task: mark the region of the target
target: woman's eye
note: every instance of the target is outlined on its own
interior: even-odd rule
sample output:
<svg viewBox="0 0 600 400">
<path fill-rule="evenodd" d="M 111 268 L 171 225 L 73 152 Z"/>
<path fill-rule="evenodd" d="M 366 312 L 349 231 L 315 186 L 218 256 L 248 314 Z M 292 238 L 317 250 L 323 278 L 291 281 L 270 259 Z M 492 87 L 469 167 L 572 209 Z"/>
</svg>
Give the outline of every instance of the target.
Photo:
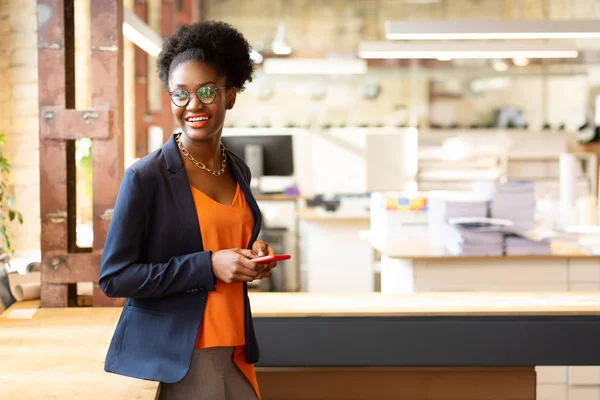
<svg viewBox="0 0 600 400">
<path fill-rule="evenodd" d="M 200 90 L 200 96 L 204 98 L 212 98 L 215 94 L 216 90 L 212 87 L 202 87 Z"/>
<path fill-rule="evenodd" d="M 173 96 L 178 99 L 180 100 L 187 99 L 188 95 L 187 92 L 179 90 L 178 90 L 174 92 Z"/>
</svg>

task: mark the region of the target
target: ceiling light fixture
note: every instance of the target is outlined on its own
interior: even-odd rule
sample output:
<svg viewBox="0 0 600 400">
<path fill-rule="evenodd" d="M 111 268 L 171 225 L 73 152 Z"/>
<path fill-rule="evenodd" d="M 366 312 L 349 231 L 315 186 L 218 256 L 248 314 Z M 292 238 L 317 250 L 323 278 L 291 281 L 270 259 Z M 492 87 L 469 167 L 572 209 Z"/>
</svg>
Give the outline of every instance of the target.
<svg viewBox="0 0 600 400">
<path fill-rule="evenodd" d="M 526 42 L 522 41 L 512 42 L 500 42 L 486 43 L 477 41 L 473 42 L 435 43 L 410 42 L 406 43 L 381 41 L 379 42 L 362 42 L 359 46 L 359 57 L 365 59 L 487 59 L 510 58 L 575 58 L 579 55 L 576 47 L 571 43 Z"/>
<path fill-rule="evenodd" d="M 504 72 L 508 70 L 509 69 L 509 65 L 508 64 L 505 60 L 501 59 L 495 59 L 491 61 L 492 68 L 496 71 L 499 72 Z"/>
<path fill-rule="evenodd" d="M 261 64 L 263 61 L 263 55 L 258 51 L 254 49 L 253 48 L 250 52 L 250 58 L 253 62 L 255 64 Z"/>
<path fill-rule="evenodd" d="M 272 50 L 274 54 L 281 55 L 287 55 L 291 54 L 292 50 L 287 41 L 286 27 L 284 23 L 279 23 L 277 29 L 275 38 L 272 43 Z"/>
<path fill-rule="evenodd" d="M 566 39 L 589 38 L 600 38 L 600 20 L 461 20 L 417 21 L 395 20 L 385 22 L 386 38 L 392 40 L 473 40 L 496 39 Z"/>
<path fill-rule="evenodd" d="M 514 58 L 512 61 L 516 66 L 523 67 L 527 66 L 530 63 L 528 58 Z"/>
<path fill-rule="evenodd" d="M 268 74 L 306 75 L 314 75 L 333 74 L 340 75 L 363 74 L 367 72 L 367 61 L 358 59 L 301 59 L 267 58 L 263 64 L 264 72 Z"/>
</svg>

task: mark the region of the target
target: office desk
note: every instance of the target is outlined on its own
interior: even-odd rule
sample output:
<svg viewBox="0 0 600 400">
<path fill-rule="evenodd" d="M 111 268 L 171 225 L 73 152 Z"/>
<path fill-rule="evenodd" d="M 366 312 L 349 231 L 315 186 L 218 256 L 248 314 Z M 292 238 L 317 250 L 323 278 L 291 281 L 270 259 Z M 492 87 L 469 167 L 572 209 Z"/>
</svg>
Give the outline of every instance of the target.
<svg viewBox="0 0 600 400">
<path fill-rule="evenodd" d="M 516 291 L 539 292 L 556 291 L 560 292 L 573 291 L 600 291 L 600 257 L 583 254 L 578 248 L 558 243 L 552 245 L 550 255 L 538 255 L 474 256 L 452 255 L 443 252 L 438 249 L 425 249 L 409 250 L 406 244 L 401 245 L 372 243 L 374 249 L 381 253 L 381 291 L 385 293 L 399 293 L 445 291 Z"/>
<path fill-rule="evenodd" d="M 257 335 L 261 346 L 261 361 L 257 368 L 263 399 L 318 399 L 503 400 L 531 400 L 535 398 L 535 365 L 600 365 L 600 294 L 537 294 L 451 293 L 394 295 L 372 294 L 321 295 L 302 293 L 251 293 Z M 3 399 L 71 398 L 154 399 L 158 392 L 158 383 L 119 376 L 103 372 L 103 359 L 121 309 L 115 308 L 37 309 L 37 302 L 15 304 L 0 317 L 0 331 L 2 347 L 0 354 L 0 391 Z"/>
</svg>

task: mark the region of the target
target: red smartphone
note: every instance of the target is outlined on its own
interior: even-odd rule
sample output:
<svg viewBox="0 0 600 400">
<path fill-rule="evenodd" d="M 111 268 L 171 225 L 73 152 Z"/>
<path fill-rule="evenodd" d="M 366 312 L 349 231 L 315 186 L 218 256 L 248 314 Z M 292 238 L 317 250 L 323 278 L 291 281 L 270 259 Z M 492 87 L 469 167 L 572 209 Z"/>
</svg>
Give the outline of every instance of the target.
<svg viewBox="0 0 600 400">
<path fill-rule="evenodd" d="M 291 255 L 287 254 L 281 254 L 277 255 L 273 255 L 261 257 L 249 260 L 256 263 L 262 263 L 266 264 L 279 261 L 287 260 L 291 258 Z"/>
</svg>

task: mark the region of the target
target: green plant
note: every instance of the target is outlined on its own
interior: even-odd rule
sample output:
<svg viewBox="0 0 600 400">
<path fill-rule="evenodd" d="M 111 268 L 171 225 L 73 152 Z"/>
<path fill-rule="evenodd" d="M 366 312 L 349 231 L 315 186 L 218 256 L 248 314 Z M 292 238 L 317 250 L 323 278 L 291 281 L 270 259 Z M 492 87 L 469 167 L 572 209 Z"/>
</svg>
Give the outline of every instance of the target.
<svg viewBox="0 0 600 400">
<path fill-rule="evenodd" d="M 3 247 L 2 250 L 12 253 L 14 251 L 11 245 L 9 235 L 9 223 L 17 219 L 21 225 L 23 222 L 23 218 L 21 213 L 12 207 L 13 200 L 8 191 L 8 181 L 10 174 L 10 170 L 11 166 L 8 160 L 4 155 L 3 151 L 0 149 L 0 239 L 3 243 Z M 5 136 L 0 133 L 0 146 L 5 145 Z"/>
</svg>

